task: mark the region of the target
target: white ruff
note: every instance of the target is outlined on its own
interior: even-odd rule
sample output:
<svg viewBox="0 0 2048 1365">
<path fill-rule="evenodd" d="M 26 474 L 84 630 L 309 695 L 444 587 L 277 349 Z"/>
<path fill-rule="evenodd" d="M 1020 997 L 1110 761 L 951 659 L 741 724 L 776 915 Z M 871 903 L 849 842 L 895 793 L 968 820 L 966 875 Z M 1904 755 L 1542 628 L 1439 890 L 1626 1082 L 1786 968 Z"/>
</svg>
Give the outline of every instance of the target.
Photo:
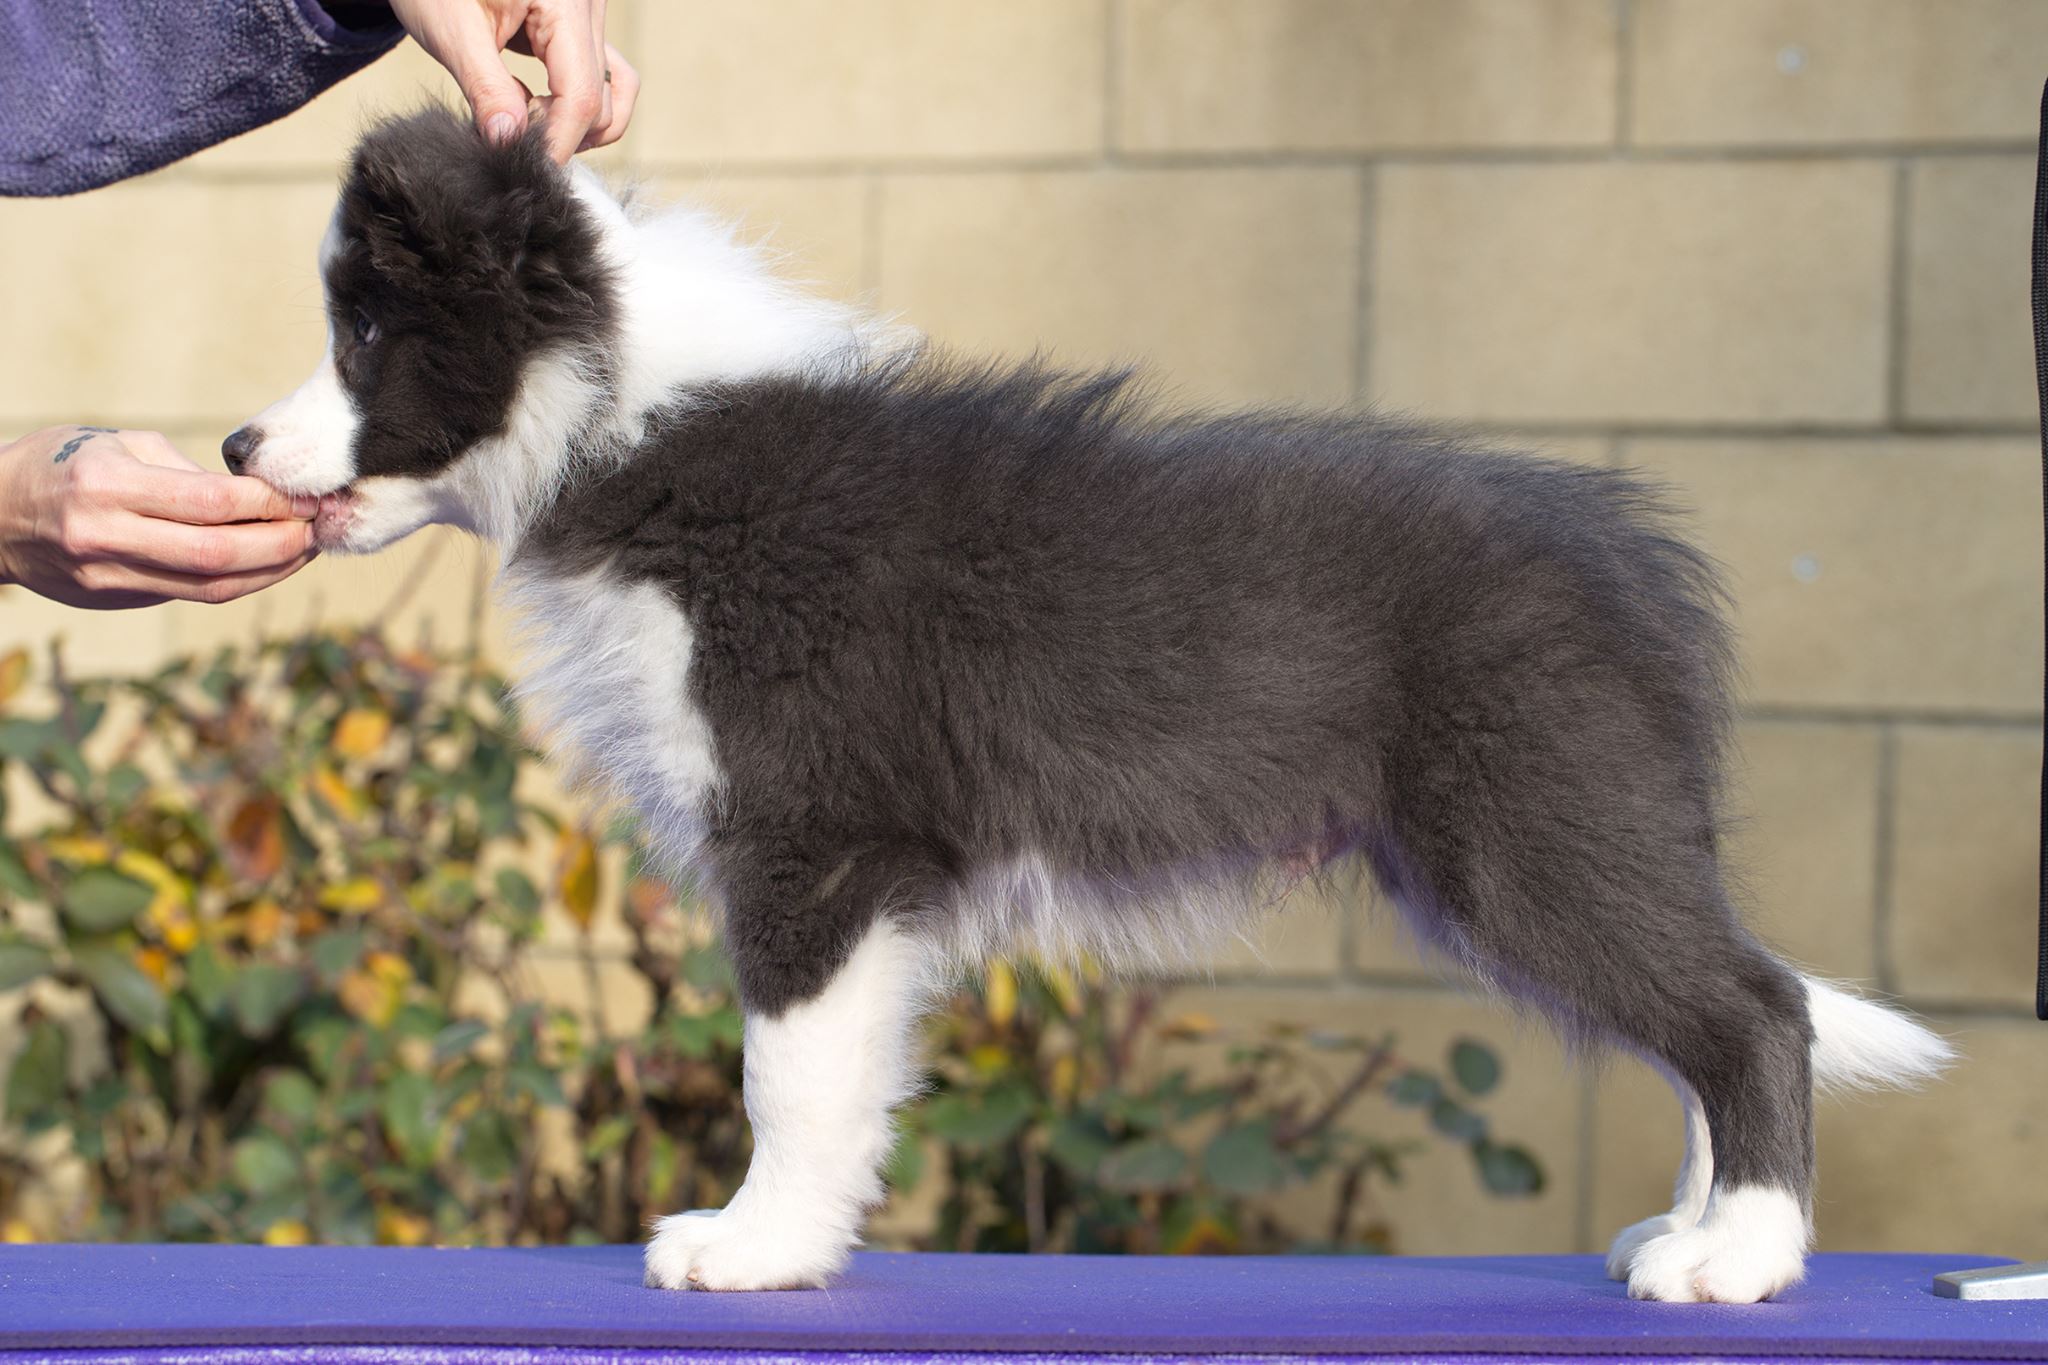
<svg viewBox="0 0 2048 1365">
<path fill-rule="evenodd" d="M 896 1140 L 890 1112 L 916 1089 L 916 1024 L 939 983 L 932 970 L 937 955 L 921 941 L 885 920 L 873 927 L 822 994 L 773 1018 L 750 1014 L 744 1024 L 744 1097 L 754 1137 L 753 1158 L 744 1185 L 723 1210 L 685 1213 L 660 1219 L 645 1254 L 645 1283 L 669 1289 L 743 1290 L 818 1287 L 843 1266 L 868 1213 L 886 1194 L 879 1173 Z"/>
<path fill-rule="evenodd" d="M 604 569 L 564 577 L 516 556 L 517 543 L 573 473 L 575 460 L 616 458 L 640 437 L 654 411 L 687 404 L 694 387 L 772 372 L 811 372 L 853 359 L 868 325 L 844 307 L 807 298 L 781 282 L 721 224 L 688 208 L 634 221 L 589 172 L 577 167 L 572 181 L 576 195 L 600 228 L 601 251 L 616 273 L 620 317 L 613 350 L 604 358 L 563 352 L 530 361 L 505 431 L 468 452 L 395 518 L 406 521 L 425 501 L 446 504 L 433 520 L 455 521 L 506 546 L 508 565 L 497 587 L 523 629 L 518 689 L 574 774 L 625 797 L 640 813 L 658 852 L 674 866 L 694 862 L 719 779 L 708 726 L 691 701 L 688 678 L 692 644 L 688 622 L 659 586 L 624 582 Z M 373 520 L 376 510 L 367 496 L 356 520 Z"/>
<path fill-rule="evenodd" d="M 691 206 L 670 205 L 639 214 L 629 212 L 592 172 L 575 166 L 571 187 L 600 229 L 602 255 L 615 272 L 617 297 L 623 311 L 617 355 L 615 412 L 608 430 L 630 440 L 639 436 L 649 415 L 688 396 L 680 390 L 777 373 L 832 374 L 885 347 L 910 343 L 910 334 L 837 303 L 807 294 L 773 275 L 764 253 L 738 239 L 734 226 Z"/>
<path fill-rule="evenodd" d="M 522 625 L 523 664 L 513 685 L 516 694 L 579 780 L 619 795 L 638 809 L 655 852 L 675 868 L 694 864 L 719 780 L 709 727 L 691 700 L 688 679 L 693 640 L 686 618 L 664 592 L 652 584 L 624 585 L 601 569 L 574 578 L 527 572 L 515 564 L 499 580 L 504 599 Z"/>
</svg>

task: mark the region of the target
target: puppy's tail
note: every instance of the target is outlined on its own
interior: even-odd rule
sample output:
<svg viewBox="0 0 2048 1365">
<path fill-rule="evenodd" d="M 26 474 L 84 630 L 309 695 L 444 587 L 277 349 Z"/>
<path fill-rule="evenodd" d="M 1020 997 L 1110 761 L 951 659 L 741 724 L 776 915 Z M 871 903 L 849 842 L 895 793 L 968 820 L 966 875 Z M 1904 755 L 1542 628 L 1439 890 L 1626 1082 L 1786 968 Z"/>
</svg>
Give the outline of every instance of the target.
<svg viewBox="0 0 2048 1365">
<path fill-rule="evenodd" d="M 1900 1011 L 1850 993 L 1832 984 L 1805 976 L 1814 1040 L 1811 1056 L 1815 1085 L 1823 1091 L 1890 1088 L 1910 1089 L 1930 1080 L 1957 1058 L 1954 1048 L 1944 1039 Z"/>
</svg>

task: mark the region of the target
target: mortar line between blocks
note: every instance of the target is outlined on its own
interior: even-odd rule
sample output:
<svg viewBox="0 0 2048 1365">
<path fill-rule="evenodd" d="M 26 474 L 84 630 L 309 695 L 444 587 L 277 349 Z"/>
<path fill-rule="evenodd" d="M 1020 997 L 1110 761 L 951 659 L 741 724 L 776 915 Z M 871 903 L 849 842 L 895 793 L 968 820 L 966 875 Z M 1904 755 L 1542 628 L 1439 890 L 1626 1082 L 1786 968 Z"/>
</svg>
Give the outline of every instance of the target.
<svg viewBox="0 0 2048 1365">
<path fill-rule="evenodd" d="M 1107 159 L 1125 168 L 1166 170 L 1289 169 L 1332 168 L 1355 164 L 1364 155 L 1386 164 L 1406 166 L 1598 166 L 1622 159 L 1633 164 L 1697 164 L 1709 166 L 1826 161 L 1887 164 L 1904 157 L 2001 157 L 2031 153 L 2031 141 L 2015 140 L 1646 147 L 1636 143 L 1619 150 L 1610 139 L 1562 146 L 1418 147 L 1413 146 L 1312 148 L 1279 146 L 1237 150 L 1117 151 L 1114 157 L 1061 152 L 902 156 L 880 155 L 783 160 L 631 158 L 631 169 L 636 175 L 721 176 L 733 179 L 849 175 L 878 172 L 961 176 L 1047 172 L 1085 173 L 1101 169 Z M 149 184 L 114 188 L 118 194 L 146 194 L 169 186 L 332 186 L 335 168 L 304 166 L 217 168 L 176 166 L 157 173 Z"/>
<path fill-rule="evenodd" d="M 1576 1067 L 1579 1090 L 1579 1132 L 1577 1158 L 1578 1191 L 1574 1209 L 1574 1249 L 1582 1253 L 1595 1253 L 1604 1250 L 1597 1242 L 1593 1218 L 1594 1184 L 1598 1168 L 1596 1127 L 1599 1069 L 1591 1066 Z"/>
<path fill-rule="evenodd" d="M 1376 165 L 1367 161 L 1359 167 L 1359 205 L 1358 238 L 1355 247 L 1358 276 L 1353 322 L 1354 338 L 1352 364 L 1354 401 L 1360 404 L 1370 403 L 1372 395 L 1371 377 L 1373 309 L 1378 226 L 1378 179 Z"/>
<path fill-rule="evenodd" d="M 1897 799 L 1897 727 L 1889 721 L 1881 727 L 1879 741 L 1873 894 L 1873 963 L 1878 987 L 1888 995 L 1898 995 L 1898 985 L 1893 953 L 1895 804 Z"/>
<path fill-rule="evenodd" d="M 1886 404 L 1890 423 L 1895 429 L 1906 422 L 1905 382 L 1906 378 L 1906 351 L 1911 323 L 1907 290 L 1910 247 L 1910 204 L 1913 191 L 1913 160 L 1903 157 L 1895 163 L 1890 208 L 1890 267 L 1888 284 L 1891 294 L 1887 311 Z"/>
<path fill-rule="evenodd" d="M 879 308 L 882 270 L 882 245 L 885 222 L 885 180 L 881 174 L 871 172 L 863 177 L 862 229 L 863 239 L 860 256 L 860 287 L 869 308 Z"/>
<path fill-rule="evenodd" d="M 1626 156 L 1631 149 L 1633 131 L 1630 105 L 1633 97 L 1634 71 L 1632 0 L 1613 0 L 1614 36 L 1616 47 L 1614 138 L 1614 153 L 1617 157 Z"/>
<path fill-rule="evenodd" d="M 1103 55 L 1102 165 L 1114 168 L 1122 163 L 1122 150 L 1118 130 L 1124 94 L 1122 75 L 1123 42 L 1122 38 L 1123 0 L 1106 0 L 1104 7 Z"/>
</svg>

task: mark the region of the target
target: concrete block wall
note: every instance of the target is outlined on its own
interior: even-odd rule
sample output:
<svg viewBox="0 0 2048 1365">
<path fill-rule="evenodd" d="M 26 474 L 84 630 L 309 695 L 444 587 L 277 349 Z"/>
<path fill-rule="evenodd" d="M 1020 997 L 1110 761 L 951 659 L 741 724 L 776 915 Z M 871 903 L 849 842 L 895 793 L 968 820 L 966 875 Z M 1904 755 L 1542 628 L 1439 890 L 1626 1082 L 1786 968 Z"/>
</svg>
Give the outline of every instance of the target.
<svg viewBox="0 0 2048 1365">
<path fill-rule="evenodd" d="M 2026 303 L 2026 231 L 2036 99 L 2048 66 L 2048 5 L 2005 0 L 612 0 L 614 36 L 647 78 L 639 124 L 607 168 L 738 214 L 820 288 L 874 302 L 964 349 L 1144 362 L 1190 401 L 1377 404 L 1467 423 L 1577 460 L 1642 467 L 1672 482 L 1732 575 L 1747 667 L 1739 858 L 1769 937 L 1810 967 L 1897 995 L 1955 1036 L 1969 1056 L 1952 1081 L 1926 1094 L 1827 1107 L 1821 1120 L 1821 1235 L 1828 1246 L 2041 1253 L 2048 1238 L 2048 1031 L 2028 1017 L 2040 721 L 2041 528 Z M 337 159 L 364 115 L 446 89 L 430 62 L 405 51 L 285 122 L 150 178 L 68 202 L 0 204 L 0 435 L 58 420 L 166 428 L 198 456 L 312 365 L 321 328 L 311 264 Z M 1679 1147 L 1676 1105 L 1634 1062 L 1571 1066 L 1548 1036 L 1442 983 L 1362 892 L 1284 919 L 1179 1001 L 1221 1020 L 1399 1028 L 1422 1056 L 1462 1032 L 1496 1040 L 1510 1060 L 1496 1122 L 1540 1151 L 1552 1177 L 1541 1198 L 1512 1206 L 1478 1198 L 1461 1158 L 1433 1155 L 1383 1204 L 1410 1251 L 1584 1250 L 1665 1202 Z M 307 619 L 394 616 L 399 627 L 463 639 L 485 559 L 463 543 L 425 538 L 375 562 L 325 563 L 248 604 L 97 618 L 0 592 L 0 642 L 67 633 L 77 667 L 118 667 Z M 423 560 L 421 590 L 388 606 Z"/>
</svg>

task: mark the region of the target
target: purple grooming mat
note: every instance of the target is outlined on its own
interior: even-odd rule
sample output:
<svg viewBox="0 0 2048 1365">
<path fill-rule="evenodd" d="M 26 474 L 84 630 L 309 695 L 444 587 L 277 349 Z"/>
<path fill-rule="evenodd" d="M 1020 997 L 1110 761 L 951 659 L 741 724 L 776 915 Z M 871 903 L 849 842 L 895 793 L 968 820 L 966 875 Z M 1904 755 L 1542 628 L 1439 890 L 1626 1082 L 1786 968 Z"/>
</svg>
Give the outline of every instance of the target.
<svg viewBox="0 0 2048 1365">
<path fill-rule="evenodd" d="M 1840 1254 L 1814 1257 L 1808 1280 L 1775 1302 L 1747 1307 L 1632 1303 L 1592 1257 L 1406 1258 L 1329 1257 L 1209 1258 L 863 1254 L 829 1291 L 752 1294 L 673 1293 L 642 1288 L 638 1247 L 461 1250 L 118 1245 L 0 1246 L 0 1360 L 308 1364 L 317 1361 L 433 1365 L 495 1360 L 571 1365 L 597 1360 L 739 1362 L 885 1360 L 903 1365 L 1044 1356 L 1166 1360 L 1247 1356 L 1421 1358 L 1783 1359 L 2048 1360 L 2048 1303 L 1958 1301 L 1932 1295 L 1935 1272 L 1998 1263 L 1993 1257 Z"/>
</svg>

